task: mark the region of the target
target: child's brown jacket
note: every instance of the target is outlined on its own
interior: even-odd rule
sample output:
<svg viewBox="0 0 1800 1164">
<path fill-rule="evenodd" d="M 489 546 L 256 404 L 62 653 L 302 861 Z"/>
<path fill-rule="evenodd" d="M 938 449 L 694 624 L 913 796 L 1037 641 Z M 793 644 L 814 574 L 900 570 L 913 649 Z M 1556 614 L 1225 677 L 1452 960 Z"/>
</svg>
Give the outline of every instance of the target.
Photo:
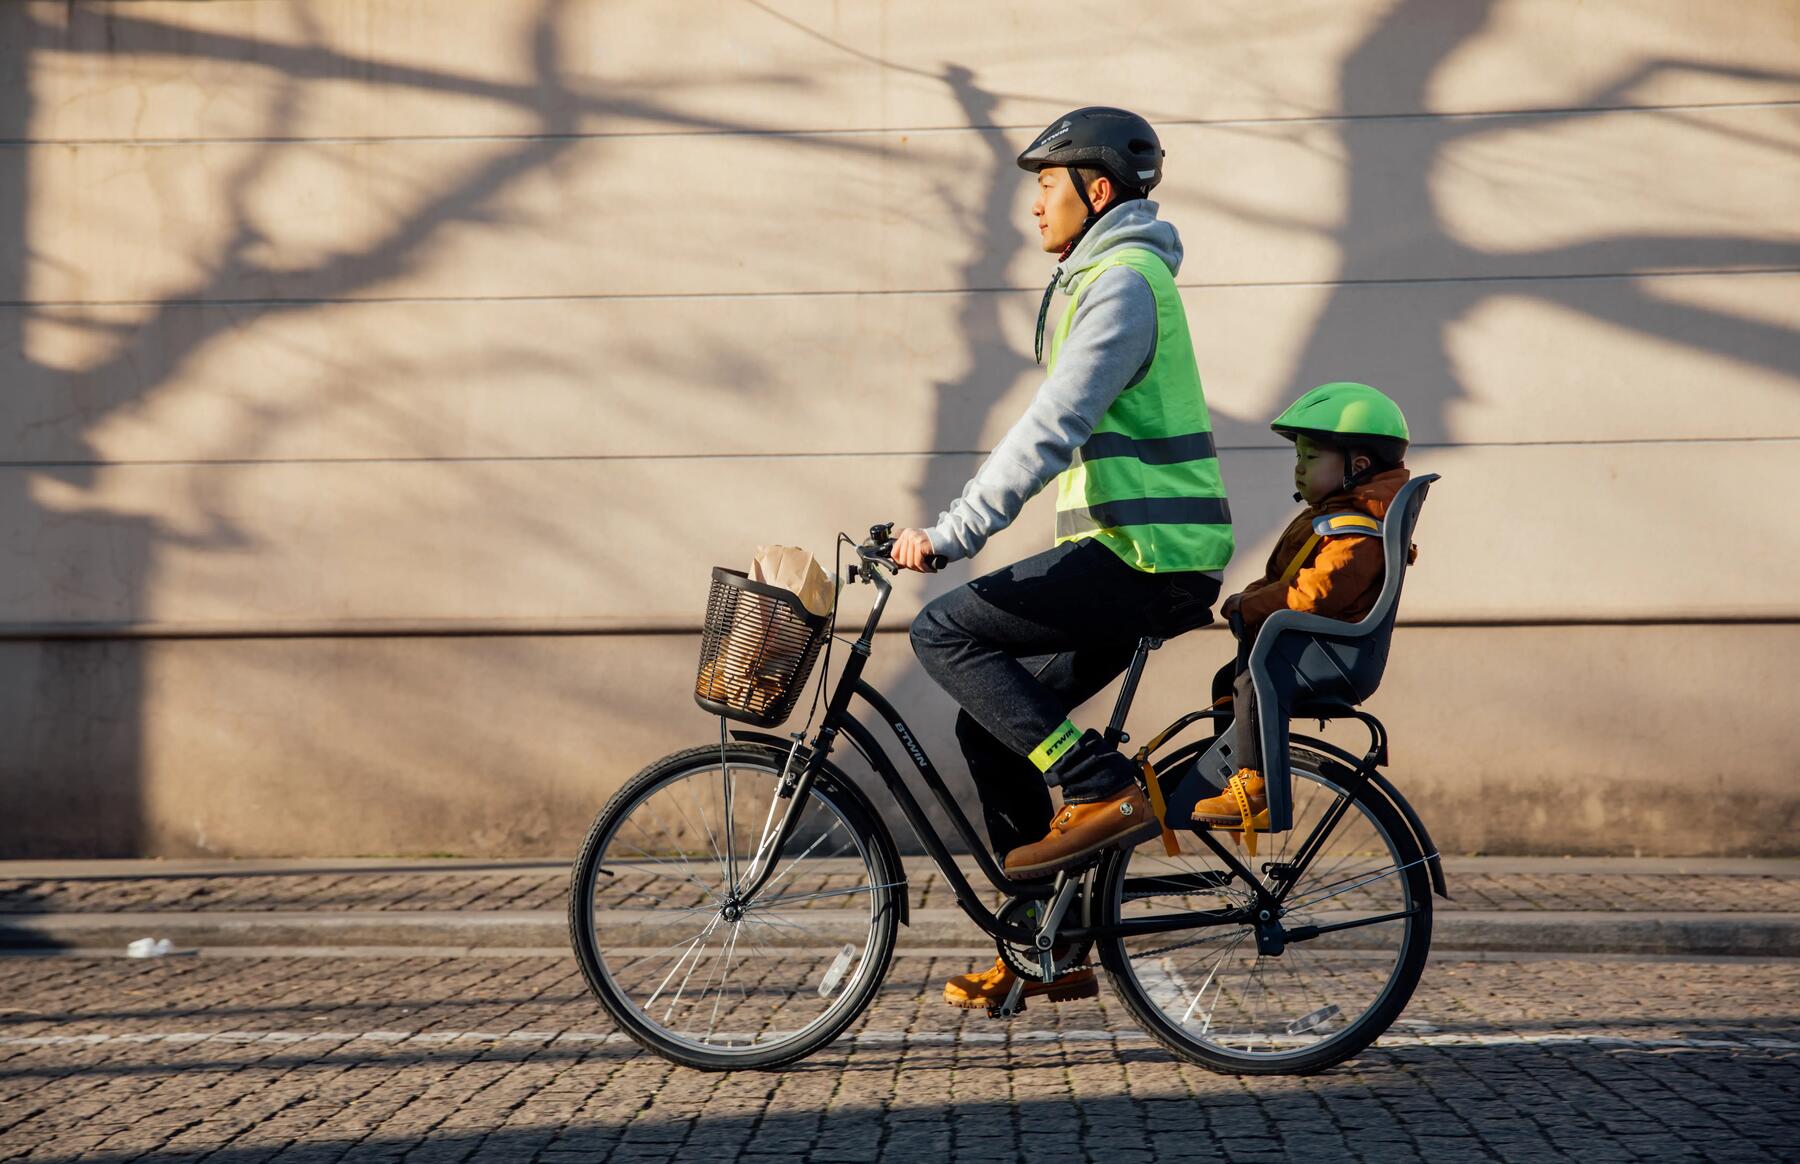
<svg viewBox="0 0 1800 1164">
<path fill-rule="evenodd" d="M 1320 539 L 1290 583 L 1282 583 L 1283 574 L 1313 535 L 1313 519 L 1325 514 L 1360 512 L 1381 520 L 1411 473 L 1403 467 L 1381 473 L 1351 490 L 1334 493 L 1302 511 L 1282 533 L 1269 559 L 1264 576 L 1243 591 L 1240 603 L 1248 643 L 1263 621 L 1278 610 L 1290 609 L 1345 621 L 1356 621 L 1372 610 L 1384 579 L 1384 554 L 1379 536 L 1331 536 Z"/>
</svg>

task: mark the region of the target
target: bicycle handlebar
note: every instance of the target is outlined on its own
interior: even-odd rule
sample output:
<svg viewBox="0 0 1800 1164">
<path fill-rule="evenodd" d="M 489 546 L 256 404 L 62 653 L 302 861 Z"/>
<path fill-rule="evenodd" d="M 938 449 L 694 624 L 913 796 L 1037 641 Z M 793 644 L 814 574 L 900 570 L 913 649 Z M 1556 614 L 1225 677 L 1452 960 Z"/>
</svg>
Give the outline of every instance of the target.
<svg viewBox="0 0 1800 1164">
<path fill-rule="evenodd" d="M 892 561 L 891 553 L 893 521 L 870 526 L 868 540 L 857 546 L 857 554 L 866 562 L 877 562 L 885 565 L 897 574 L 902 568 Z M 934 570 L 942 570 L 948 563 L 944 555 L 934 553 L 927 556 L 926 562 Z"/>
</svg>

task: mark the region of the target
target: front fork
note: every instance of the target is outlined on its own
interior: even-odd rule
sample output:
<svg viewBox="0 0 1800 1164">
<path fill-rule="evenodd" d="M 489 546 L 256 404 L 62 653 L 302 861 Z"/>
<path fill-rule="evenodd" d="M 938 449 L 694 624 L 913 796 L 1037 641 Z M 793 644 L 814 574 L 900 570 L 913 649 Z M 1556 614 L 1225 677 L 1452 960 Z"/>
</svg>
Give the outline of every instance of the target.
<svg viewBox="0 0 1800 1164">
<path fill-rule="evenodd" d="M 835 725 L 847 714 L 850 698 L 871 654 L 874 634 L 893 588 L 876 567 L 866 567 L 864 576 L 877 587 L 877 595 L 860 636 L 853 644 L 828 705 L 821 726 L 811 742 L 806 764 L 796 773 L 792 767 L 805 733 L 795 733 L 777 790 L 741 887 L 732 876 L 730 897 L 734 902 L 752 901 L 772 877 L 777 860 L 797 826 L 799 814 L 812 785 L 834 745 L 840 730 Z M 774 821 L 776 806 L 787 801 L 779 822 Z M 721 753 L 726 727 L 721 719 Z M 734 848 L 728 836 L 727 849 Z"/>
</svg>

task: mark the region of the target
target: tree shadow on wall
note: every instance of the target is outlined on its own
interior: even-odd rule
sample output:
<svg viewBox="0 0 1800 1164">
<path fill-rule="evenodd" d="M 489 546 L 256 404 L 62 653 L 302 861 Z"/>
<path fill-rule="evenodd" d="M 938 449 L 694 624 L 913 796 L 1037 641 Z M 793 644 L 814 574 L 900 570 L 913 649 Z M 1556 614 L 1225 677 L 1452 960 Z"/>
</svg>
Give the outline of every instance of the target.
<svg viewBox="0 0 1800 1164">
<path fill-rule="evenodd" d="M 527 177 L 557 166 L 585 133 L 587 117 L 700 133 L 741 134 L 770 128 L 678 111 L 669 103 L 595 94 L 568 74 L 558 47 L 569 6 L 551 1 L 537 9 L 526 47 L 533 75 L 517 83 L 384 63 L 334 49 L 298 5 L 303 37 L 292 44 L 167 25 L 127 7 L 70 7 L 59 25 L 16 5 L 0 14 L 0 78 L 13 79 L 0 103 L 1 206 L 18 215 L 19 263 L 5 267 L 0 351 L 15 353 L 27 381 L 51 385 L 57 406 L 26 408 L 32 416 L 57 413 L 64 394 L 85 412 L 69 443 L 0 468 L 0 514 L 17 529 L 42 530 L 9 594 L 20 605 L 51 590 L 126 625 L 154 618 L 147 590 L 165 552 L 178 548 L 225 555 L 257 552 L 259 534 L 234 518 L 229 486 L 216 476 L 192 498 L 193 521 L 121 509 L 106 485 L 110 466 L 93 434 L 181 377 L 219 340 L 267 322 L 363 295 L 422 266 L 458 230 L 506 221 L 506 195 Z M 1468 395 L 1446 345 L 1447 330 L 1496 294 L 1535 295 L 1591 319 L 1775 368 L 1795 366 L 1794 334 L 1763 322 L 1654 299 L 1628 283 L 1607 299 L 1581 293 L 1574 281 L 1530 279 L 1574 265 L 1632 271 L 1647 246 L 1694 269 L 1795 265 L 1795 247 L 1758 238 L 1616 236 L 1535 251 L 1483 252 L 1454 238 L 1426 182 L 1445 150 L 1493 130 L 1493 121 L 1452 118 L 1437 126 L 1419 165 L 1398 184 L 1381 150 L 1379 120 L 1351 119 L 1342 128 L 1348 179 L 1345 217 L 1331 238 L 1343 260 L 1332 294 L 1293 362 L 1295 386 L 1355 374 L 1395 388 L 1426 444 L 1447 439 L 1449 410 Z M 255 142 L 220 179 L 230 223 L 192 280 L 141 305 L 32 304 L 28 158 L 34 111 L 27 78 L 33 52 L 100 61 L 112 53 L 247 62 L 275 79 Z M 33 854 L 131 854 L 146 843 L 140 785 L 151 642 L 53 637 L 27 628 L 0 646 L 0 729 L 8 730 L 24 768 L 6 781 L 0 809 L 27 823 Z M 372 239 L 292 267 L 266 258 L 271 229 L 259 214 L 259 193 L 275 182 L 315 87 L 349 80 L 387 90 L 486 100 L 528 113 L 533 125 L 415 203 Z M 999 421 L 994 410 L 1023 367 L 1028 336 L 1007 334 L 1001 304 L 1036 288 L 962 294 L 930 428 L 930 449 L 913 495 L 915 519 L 929 521 L 960 489 L 970 446 Z M 1021 179 L 997 122 L 1004 100 L 967 61 L 919 70 L 838 45 L 858 57 L 942 84 L 985 149 L 982 174 L 945 173 L 935 192 L 970 251 L 952 294 L 991 280 L 994 254 L 1015 252 L 1023 235 L 1012 208 Z M 1343 64 L 1339 107 L 1349 115 L 1403 93 L 1419 108 L 1436 69 L 1488 23 L 1489 7 L 1410 1 L 1386 15 Z M 1376 242 L 1398 222 L 1423 238 L 1428 253 L 1478 267 L 1481 278 L 1431 282 L 1432 296 L 1380 345 L 1380 367 L 1346 370 L 1340 353 L 1369 350 L 1356 297 L 1388 279 L 1390 258 Z M 235 456 L 252 457 L 321 400 L 302 392 L 286 403 L 246 408 L 231 441 Z M 501 489 L 470 502 L 500 507 L 544 556 L 579 556 L 528 494 Z M 104 356 L 78 368 L 38 362 L 27 329 L 47 326 L 104 338 Z M 697 344 L 692 366 L 734 376 L 752 392 L 780 373 L 722 337 Z M 1230 389 L 1208 380 L 1225 457 L 1266 442 L 1266 417 L 1235 416 L 1216 404 Z M 857 137 L 800 134 L 786 140 L 831 161 L 886 148 Z M 1588 105 L 1618 104 L 1643 77 L 1692 65 L 1654 61 L 1589 96 Z M 916 670 L 894 692 L 902 702 L 945 704 Z M 629 716 L 666 716 L 671 693 L 645 690 Z M 547 685 L 524 651 L 506 653 L 518 684 Z M 444 739 L 436 755 L 422 742 L 417 763 L 458 765 L 457 740 Z M 1055 99 L 1070 107 L 1101 99 L 1072 76 Z M 572 680 L 561 694 L 571 714 L 588 714 L 585 685 Z M 647 521 L 633 531 L 654 559 L 667 535 Z M 379 422 L 400 430 L 414 418 L 359 401 Z M 493 354 L 495 373 L 535 357 L 523 348 Z M 92 386 L 121 383 L 131 391 L 97 400 Z M 807 79 L 773 74 L 766 83 L 801 90 Z M 583 560 L 572 564 L 600 576 L 616 562 Z M 331 765 L 332 741 L 318 741 L 316 762 Z M 384 374 L 380 365 L 342 371 L 345 378 Z M 1269 531 L 1255 524 L 1239 531 L 1245 545 Z M 844 525 L 881 515 L 843 514 Z"/>
<path fill-rule="evenodd" d="M 1680 344 L 1779 371 L 1800 363 L 1794 331 L 1756 319 L 1655 298 L 1631 277 L 1640 272 L 1786 270 L 1800 264 L 1800 248 L 1780 239 L 1740 235 L 1617 234 L 1549 247 L 1491 251 L 1460 239 L 1431 183 L 1466 145 L 1553 117 L 1559 127 L 1630 108 L 1633 90 L 1665 73 L 1688 72 L 1749 80 L 1795 79 L 1678 60 L 1645 61 L 1566 105 L 1580 112 L 1493 117 L 1405 118 L 1412 127 L 1404 166 L 1395 164 L 1393 112 L 1428 109 L 1431 84 L 1442 67 L 1490 27 L 1492 2 L 1446 5 L 1410 0 L 1384 15 L 1341 61 L 1337 104 L 1345 180 L 1345 212 L 1324 232 L 1340 261 L 1321 312 L 1297 345 L 1283 380 L 1296 393 L 1316 383 L 1345 378 L 1369 380 L 1391 391 L 1407 410 L 1420 451 L 1451 443 L 1451 413 L 1472 395 L 1450 349 L 1451 331 L 1484 305 L 1502 297 L 1532 297 L 1590 322 L 1629 330 L 1649 342 Z M 961 491 L 974 441 L 1014 419 L 993 411 L 1025 365 L 1020 351 L 1030 337 L 1005 333 L 999 307 L 1012 290 L 965 295 L 954 338 L 956 375 L 939 382 L 928 455 L 909 520 L 927 523 Z M 937 73 L 860 51 L 808 28 L 809 34 L 867 62 L 944 84 L 985 147 L 980 173 L 946 175 L 938 195 L 971 244 L 961 286 L 974 289 L 993 268 L 993 253 L 1016 250 L 1021 240 L 1012 209 L 1020 177 L 998 126 L 1007 94 L 983 86 L 971 63 L 949 63 Z M 1219 402 L 1233 398 L 1234 387 L 1207 376 L 1206 350 L 1235 342 L 1197 317 L 1195 331 L 1226 467 L 1250 451 L 1275 446 L 1264 416 L 1239 415 Z M 1234 497 L 1241 554 L 1233 577 L 1254 568 L 1254 550 L 1291 516 L 1285 497 Z M 1204 202 L 1232 217 L 1305 235 L 1318 229 L 1260 206 L 1226 206 L 1209 194 L 1205 174 L 1176 175 Z M 954 710 L 920 670 L 910 667 L 889 693 L 902 708 L 930 707 L 937 716 Z M 1206 285 L 1206 238 L 1189 236 L 1184 288 Z M 1032 98 L 1070 108 L 1109 99 L 1074 80 L 1064 90 Z M 1371 340 L 1369 297 L 1402 295 L 1407 307 L 1379 314 L 1393 329 Z M 937 756 L 955 783 L 965 778 L 955 757 Z M 1165 661 L 1149 673 L 1151 683 L 1172 677 Z M 1407 277 L 1421 268 L 1468 275 Z M 982 560 L 968 568 L 979 574 L 1004 564 Z M 1196 111 L 1167 111 L 1177 121 Z M 884 649 L 906 650 L 896 637 Z"/>
<path fill-rule="evenodd" d="M 1740 235 L 1618 234 L 1545 248 L 1488 249 L 1463 241 L 1445 219 L 1441 196 L 1432 190 L 1433 175 L 1455 164 L 1457 150 L 1515 129 L 1532 114 L 1519 119 L 1443 118 L 1431 121 L 1416 165 L 1395 168 L 1386 137 L 1393 131 L 1378 119 L 1350 120 L 1341 130 L 1347 181 L 1342 225 L 1332 233 L 1341 262 L 1336 288 L 1298 354 L 1291 379 L 1297 389 L 1345 376 L 1341 352 L 1369 353 L 1381 364 L 1365 373 L 1372 383 L 1394 386 L 1422 446 L 1451 441 L 1450 409 L 1471 397 L 1449 349 L 1450 331 L 1489 301 L 1505 296 L 1541 300 L 1588 320 L 1636 332 L 1647 342 L 1679 343 L 1780 371 L 1792 371 L 1800 351 L 1794 331 L 1755 319 L 1654 298 L 1629 277 L 1641 272 L 1790 270 L 1800 264 L 1800 247 L 1786 240 Z M 1495 2 L 1442 5 L 1426 0 L 1408 0 L 1392 10 L 1344 60 L 1337 107 L 1347 112 L 1380 107 L 1428 108 L 1431 85 L 1439 69 L 1490 24 Z M 1425 256 L 1436 269 L 1474 271 L 1473 277 L 1432 279 L 1421 309 L 1395 317 L 1399 330 L 1370 345 L 1359 297 L 1372 285 L 1407 281 L 1393 271 L 1395 252 Z M 1592 112 L 1553 116 L 1558 125 L 1577 124 L 1628 108 L 1632 90 L 1664 73 L 1691 72 L 1753 80 L 1797 80 L 1752 70 L 1729 70 L 1677 61 L 1643 63 L 1567 105 Z M 1606 281 L 1608 294 L 1593 294 L 1595 279 Z"/>
<path fill-rule="evenodd" d="M 288 42 L 167 23 L 132 8 L 72 6 L 57 16 L 19 4 L 0 14 L 0 77 L 17 79 L 0 102 L 0 138 L 7 142 L 0 203 L 17 214 L 18 262 L 7 266 L 0 310 L 0 346 L 37 397 L 13 401 L 20 458 L 0 468 L 0 512 L 15 530 L 35 530 L 25 571 L 15 572 L 0 705 L 0 726 L 11 729 L 20 770 L 10 773 L 0 803 L 21 840 L 7 856 L 132 855 L 146 850 L 143 714 L 158 640 L 131 637 L 130 628 L 157 620 L 148 588 L 168 550 L 223 556 L 266 552 L 264 538 L 233 514 L 242 473 L 196 475 L 178 491 L 186 518 L 176 522 L 148 500 L 140 513 L 118 503 L 117 467 L 94 435 L 185 376 L 217 342 L 284 318 L 320 312 L 346 300 L 379 298 L 382 285 L 420 269 L 461 230 L 509 223 L 508 193 L 620 121 L 694 133 L 743 134 L 763 127 L 684 113 L 650 100 L 601 95 L 566 70 L 561 49 L 569 3 L 545 0 L 528 25 L 530 77 L 514 82 L 383 62 L 334 48 L 306 5 L 284 6 L 298 33 Z M 232 143 L 230 167 L 214 179 L 227 217 L 206 253 L 180 256 L 195 273 L 147 302 L 42 302 L 29 279 L 61 261 L 32 247 L 30 199 L 34 120 L 30 69 L 50 55 L 96 70 L 115 54 L 169 62 L 225 60 L 272 81 L 255 136 Z M 283 165 L 307 146 L 301 117 L 317 90 L 350 79 L 376 94 L 399 91 L 487 101 L 530 114 L 529 129 L 492 138 L 492 147 L 446 180 L 407 187 L 417 197 L 372 237 L 349 246 L 334 238 L 304 262 L 284 261 L 271 244 L 304 207 L 269 207 Z M 360 421 L 389 428 L 403 442 L 415 417 L 355 391 L 299 391 L 280 401 L 238 401 L 222 464 L 253 467 L 288 426 L 354 402 Z M 468 502 L 505 509 L 509 531 L 546 558 L 581 558 L 562 524 L 527 497 L 501 487 Z M 100 354 L 72 367 L 40 359 L 33 328 L 87 337 Z M 521 668 L 514 680 L 490 674 L 487 681 L 549 687 L 565 680 L 534 671 L 524 652 L 502 652 L 495 662 Z M 880 152 L 880 144 L 807 135 L 797 148 L 827 153 Z M 467 763 L 454 739 L 411 755 L 421 769 Z M 583 673 L 557 694 L 572 714 L 591 715 L 591 678 Z M 390 371 L 419 371 L 400 362 L 325 370 L 354 383 Z M 629 539 L 654 561 L 658 523 L 636 521 Z M 715 354 L 754 385 L 758 352 Z M 618 564 L 585 557 L 567 566 L 600 579 Z M 515 374 L 533 352 L 482 353 Z M 56 611 L 73 606 L 99 626 L 59 625 Z M 804 78 L 770 76 L 770 86 L 804 87 Z M 331 764 L 331 741 L 316 740 L 319 764 Z M 149 464 L 169 473 L 209 461 Z M 106 230 L 96 222 L 84 247 Z"/>
</svg>

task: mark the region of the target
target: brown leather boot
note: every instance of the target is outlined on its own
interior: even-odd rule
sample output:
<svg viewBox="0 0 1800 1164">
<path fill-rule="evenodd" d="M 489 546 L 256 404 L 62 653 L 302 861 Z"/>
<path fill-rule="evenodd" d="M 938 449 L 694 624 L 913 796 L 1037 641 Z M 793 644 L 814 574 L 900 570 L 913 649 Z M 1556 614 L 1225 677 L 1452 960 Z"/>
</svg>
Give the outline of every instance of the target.
<svg viewBox="0 0 1800 1164">
<path fill-rule="evenodd" d="M 1005 856 L 1004 869 L 1009 876 L 1024 877 L 1044 876 L 1078 864 L 1093 854 L 1112 847 L 1134 845 L 1159 834 L 1161 829 L 1144 794 L 1135 782 L 1110 797 L 1091 803 L 1066 804 L 1053 822 L 1045 839 L 1014 849 Z"/>
<path fill-rule="evenodd" d="M 993 969 L 952 977 L 946 983 L 944 992 L 945 1002 L 952 1006 L 967 1009 L 992 1008 L 1004 1001 L 1017 975 L 997 956 Z M 1095 997 L 1098 993 L 1097 979 L 1093 968 L 1074 969 L 1049 984 L 1027 980 L 1022 990 L 1022 998 L 1044 997 L 1053 1003 Z"/>
</svg>

